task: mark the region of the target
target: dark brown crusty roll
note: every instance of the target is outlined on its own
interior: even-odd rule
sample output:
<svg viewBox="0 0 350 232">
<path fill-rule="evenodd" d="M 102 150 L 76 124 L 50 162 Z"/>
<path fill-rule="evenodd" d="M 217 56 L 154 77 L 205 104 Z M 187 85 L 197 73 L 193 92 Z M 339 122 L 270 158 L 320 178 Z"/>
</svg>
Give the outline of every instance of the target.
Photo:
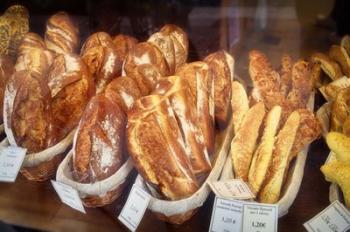
<svg viewBox="0 0 350 232">
<path fill-rule="evenodd" d="M 72 168 L 74 181 L 75 180 L 82 183 L 91 183 L 108 178 L 118 170 L 124 161 L 124 148 L 125 138 L 126 116 L 117 104 L 112 101 L 108 98 L 102 95 L 98 95 L 93 97 L 87 106 L 79 125 L 77 133 L 74 140 L 73 155 L 73 163 Z"/>
<path fill-rule="evenodd" d="M 29 153 L 41 151 L 47 147 L 52 134 L 52 128 L 50 125 L 51 115 L 50 108 L 51 100 L 50 91 L 43 77 L 33 72 L 24 71 L 14 72 L 14 74 L 8 81 L 5 94 L 6 98 L 5 102 L 6 106 L 6 112 L 3 114 L 6 116 L 5 125 L 5 129 L 8 128 L 13 132 L 13 138 L 9 137 L 8 133 L 6 132 L 12 145 L 16 144 L 27 149 Z"/>
<path fill-rule="evenodd" d="M 174 73 L 176 69 L 182 65 L 182 64 L 186 63 L 188 54 L 188 38 L 186 33 L 179 27 L 171 24 L 167 24 L 162 27 L 160 31 L 151 35 L 147 42 L 149 42 L 158 47 L 158 48 L 162 53 L 166 60 L 171 73 Z"/>
<path fill-rule="evenodd" d="M 75 53 L 78 47 L 79 43 L 79 30 L 74 24 L 71 19 L 66 12 L 58 12 L 49 18 L 46 26 L 45 39 L 45 43 L 48 49 L 60 54 L 63 53 Z"/>
<path fill-rule="evenodd" d="M 167 98 L 157 95 L 150 95 L 137 100 L 134 106 L 128 113 L 127 136 L 127 143 L 128 151 L 134 162 L 134 165 L 146 181 L 159 187 L 159 190 L 166 199 L 176 200 L 190 196 L 199 188 L 198 184 L 193 172 L 189 158 L 186 153 L 184 142 L 173 111 Z"/>
<path fill-rule="evenodd" d="M 147 42 L 143 42 L 136 45 L 128 54 L 124 62 L 123 69 L 123 75 L 129 76 L 135 80 L 143 96 L 150 93 L 155 87 L 159 79 L 164 76 L 168 76 L 169 72 L 168 66 L 160 50 L 155 46 Z"/>
<path fill-rule="evenodd" d="M 190 90 L 188 82 L 183 78 L 176 76 L 164 77 L 159 81 L 153 94 L 159 94 L 169 99 L 170 104 L 174 112 L 179 127 L 182 132 L 183 137 L 187 150 L 186 150 L 190 159 L 193 171 L 196 175 L 205 174 L 211 170 L 211 164 L 208 151 L 204 144 L 202 131 L 200 129 L 197 125 L 197 116 L 194 110 L 195 106 L 194 98 Z"/>
<path fill-rule="evenodd" d="M 233 79 L 234 72 L 233 67 L 234 69 L 234 60 L 232 56 L 223 50 L 210 54 L 204 60 L 209 66 L 213 74 L 214 82 L 214 92 L 215 114 L 215 119 L 219 126 L 223 127 L 227 124 L 229 113 L 231 109 L 230 105 L 231 95 L 231 83 Z"/>
<path fill-rule="evenodd" d="M 194 96 L 195 106 L 194 110 L 196 115 L 198 127 L 201 129 L 203 136 L 204 142 L 209 154 L 212 154 L 214 150 L 214 142 L 215 138 L 214 131 L 214 92 L 213 79 L 211 71 L 206 63 L 198 61 L 193 63 L 185 64 L 177 70 L 176 75 L 187 80 L 189 84 L 191 92 Z"/>
<path fill-rule="evenodd" d="M 55 137 L 55 142 L 57 142 L 64 138 L 66 135 L 76 127 L 89 100 L 95 93 L 95 86 L 92 77 L 84 63 L 79 56 L 71 54 L 61 54 L 56 56 L 46 78 L 49 86 L 52 99 L 51 107 L 52 113 L 52 123 L 57 131 L 57 135 Z"/>
<path fill-rule="evenodd" d="M 98 93 L 102 92 L 108 83 L 114 78 L 120 76 L 121 73 L 122 61 L 119 56 L 114 45 L 111 37 L 106 33 L 102 32 L 98 32 L 90 36 L 86 41 L 82 49 L 81 55 L 83 60 L 87 65 L 90 71 L 94 77 Z"/>
<path fill-rule="evenodd" d="M 3 121 L 3 110 L 4 94 L 6 86 L 7 81 L 14 72 L 14 66 L 11 57 L 10 57 L 6 55 L 0 55 L 0 113 L 1 111 L 0 118 L 0 123 L 4 122 Z"/>
<path fill-rule="evenodd" d="M 114 101 L 120 106 L 122 110 L 126 113 L 131 109 L 135 101 L 141 97 L 142 96 L 139 89 L 138 88 L 136 82 L 132 79 L 128 77 L 119 77 L 110 82 L 107 86 L 103 94 L 111 100 Z"/>
</svg>

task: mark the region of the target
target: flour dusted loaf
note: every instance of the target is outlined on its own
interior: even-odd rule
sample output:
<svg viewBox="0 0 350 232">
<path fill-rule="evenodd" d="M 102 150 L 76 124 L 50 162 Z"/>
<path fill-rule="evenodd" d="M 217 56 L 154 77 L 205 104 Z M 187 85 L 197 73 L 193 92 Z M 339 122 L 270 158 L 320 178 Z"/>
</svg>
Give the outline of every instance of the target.
<svg viewBox="0 0 350 232">
<path fill-rule="evenodd" d="M 91 183 L 105 179 L 115 173 L 123 163 L 125 159 L 124 154 L 126 116 L 119 106 L 108 98 L 103 95 L 97 95 L 91 99 L 80 122 L 74 143 L 73 150 L 73 160 L 72 171 L 74 180 L 83 183 Z"/>
</svg>

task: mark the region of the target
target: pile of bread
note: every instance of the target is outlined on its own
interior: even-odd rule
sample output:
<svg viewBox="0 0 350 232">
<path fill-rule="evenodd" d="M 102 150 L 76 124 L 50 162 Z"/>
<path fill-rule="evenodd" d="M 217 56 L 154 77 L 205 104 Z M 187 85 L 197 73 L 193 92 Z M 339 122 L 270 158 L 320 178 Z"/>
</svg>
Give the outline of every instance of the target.
<svg viewBox="0 0 350 232">
<path fill-rule="evenodd" d="M 243 87 L 238 83 L 233 83 L 232 103 L 233 119 L 235 135 L 231 143 L 231 156 L 235 178 L 239 178 L 248 182 L 258 201 L 265 203 L 277 203 L 283 193 L 283 187 L 289 172 L 290 165 L 293 160 L 304 147 L 320 136 L 321 130 L 320 124 L 312 112 L 307 107 L 314 87 L 316 76 L 314 63 L 299 60 L 294 63 L 289 55 L 284 55 L 281 60 L 281 66 L 278 71 L 274 69 L 265 55 L 259 51 L 250 51 L 249 56 L 249 73 L 254 86 L 249 99 Z"/>
<path fill-rule="evenodd" d="M 342 38 L 340 45 L 332 45 L 328 55 L 321 53 L 317 53 L 312 56 L 312 59 L 316 62 L 318 62 L 321 68 L 328 78 L 322 78 L 318 81 L 319 89 L 322 94 L 329 103 L 330 107 L 330 130 L 344 133 L 350 137 L 350 117 L 349 110 L 350 102 L 349 104 L 350 82 L 350 36 L 347 35 Z"/>
</svg>

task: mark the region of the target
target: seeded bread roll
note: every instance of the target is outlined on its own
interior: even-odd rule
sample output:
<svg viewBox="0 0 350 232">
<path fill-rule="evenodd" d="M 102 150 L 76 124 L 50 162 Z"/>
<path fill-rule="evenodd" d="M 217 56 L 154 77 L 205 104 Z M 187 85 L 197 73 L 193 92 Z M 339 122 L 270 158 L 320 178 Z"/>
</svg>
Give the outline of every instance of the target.
<svg viewBox="0 0 350 232">
<path fill-rule="evenodd" d="M 126 120 L 126 116 L 118 105 L 101 94 L 92 98 L 85 110 L 79 125 L 73 147 L 73 161 L 72 170 L 74 180 L 83 183 L 91 183 L 103 180 L 111 176 L 118 170 L 125 160 L 124 153 L 125 134 Z"/>
<path fill-rule="evenodd" d="M 74 24 L 71 19 L 66 12 L 58 12 L 49 18 L 46 26 L 45 39 L 45 43 L 48 49 L 60 54 L 65 53 L 75 53 L 78 47 L 79 43 L 79 30 Z"/>
</svg>

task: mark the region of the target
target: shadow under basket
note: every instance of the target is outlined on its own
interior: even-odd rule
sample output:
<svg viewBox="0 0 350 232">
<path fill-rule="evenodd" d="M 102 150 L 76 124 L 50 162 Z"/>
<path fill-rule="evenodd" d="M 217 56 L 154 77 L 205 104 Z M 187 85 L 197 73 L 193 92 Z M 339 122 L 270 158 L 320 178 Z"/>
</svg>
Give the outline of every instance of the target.
<svg viewBox="0 0 350 232">
<path fill-rule="evenodd" d="M 20 173 L 24 176 L 29 180 L 34 181 L 45 181 L 49 179 L 54 176 L 59 165 L 64 158 L 65 154 L 66 153 L 62 153 L 54 156 L 51 160 L 45 161 L 35 166 L 31 167 L 25 167 L 21 168 Z"/>
</svg>

